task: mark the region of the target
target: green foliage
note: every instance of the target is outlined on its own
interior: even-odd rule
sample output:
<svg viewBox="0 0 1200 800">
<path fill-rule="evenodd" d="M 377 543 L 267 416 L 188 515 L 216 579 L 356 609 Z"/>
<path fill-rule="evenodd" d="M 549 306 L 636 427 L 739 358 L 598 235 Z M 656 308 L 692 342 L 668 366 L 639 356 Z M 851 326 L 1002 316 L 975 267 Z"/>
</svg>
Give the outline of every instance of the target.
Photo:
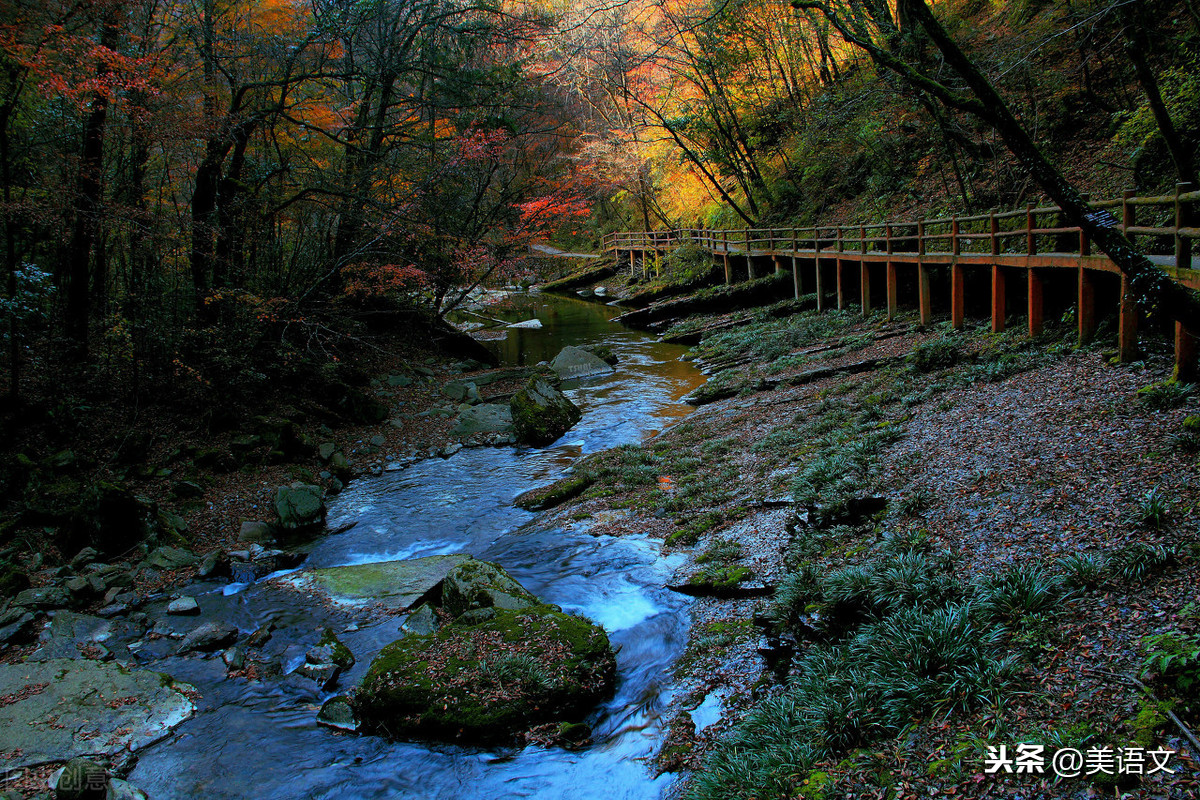
<svg viewBox="0 0 1200 800">
<path fill-rule="evenodd" d="M 1075 589 L 1095 589 L 1102 583 L 1107 573 L 1108 563 L 1106 559 L 1095 554 L 1080 553 L 1067 556 L 1058 560 L 1057 565 L 1059 569 L 1063 574 L 1063 582 L 1067 587 Z"/>
<path fill-rule="evenodd" d="M 1173 562 L 1176 557 L 1175 553 L 1166 546 L 1141 542 L 1135 542 L 1117 551 L 1110 560 L 1110 571 L 1117 577 L 1129 583 L 1138 582 L 1155 573 Z"/>
<path fill-rule="evenodd" d="M 1200 690 L 1200 638 L 1177 631 L 1172 631 L 1145 637 L 1142 641 L 1142 649 L 1144 656 L 1142 663 L 1142 675 L 1153 673 L 1183 695 L 1195 698 Z"/>
<path fill-rule="evenodd" d="M 951 367 L 961 362 L 964 356 L 960 343 L 954 338 L 942 336 L 914 346 L 907 358 L 910 369 L 919 373 L 928 373 Z"/>
<path fill-rule="evenodd" d="M 1141 527 L 1156 530 L 1161 530 L 1169 524 L 1172 506 L 1171 502 L 1161 489 L 1156 488 L 1146 492 L 1138 501 L 1137 522 Z"/>
<path fill-rule="evenodd" d="M 1149 385 L 1138 390 L 1136 395 L 1150 410 L 1166 410 L 1182 406 L 1195 392 L 1196 388 L 1194 384 L 1178 382 L 1172 379 L 1164 382 Z"/>
<path fill-rule="evenodd" d="M 1036 565 L 1010 565 L 998 573 L 983 580 L 979 588 L 981 610 L 989 619 L 1015 621 L 1025 616 L 1052 611 L 1063 598 L 1061 577 L 1050 574 Z"/>
</svg>

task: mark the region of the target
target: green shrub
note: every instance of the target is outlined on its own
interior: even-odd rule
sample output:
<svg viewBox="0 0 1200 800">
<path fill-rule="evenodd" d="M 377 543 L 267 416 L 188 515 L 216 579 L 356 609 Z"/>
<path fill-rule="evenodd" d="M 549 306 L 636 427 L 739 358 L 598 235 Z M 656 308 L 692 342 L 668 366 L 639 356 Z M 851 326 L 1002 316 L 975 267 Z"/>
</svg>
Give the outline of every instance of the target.
<svg viewBox="0 0 1200 800">
<path fill-rule="evenodd" d="M 1168 523 L 1171 511 L 1171 501 L 1160 489 L 1156 488 L 1146 492 L 1138 501 L 1137 522 L 1141 527 L 1150 529 L 1159 530 L 1165 527 Z"/>
<path fill-rule="evenodd" d="M 1062 579 L 1058 576 L 1050 574 L 1036 565 L 1010 565 L 997 574 L 984 580 L 979 588 L 980 608 L 986 616 L 992 619 L 1014 621 L 1024 616 L 1052 611 L 1062 598 Z"/>
<path fill-rule="evenodd" d="M 1130 583 L 1138 582 L 1173 562 L 1175 558 L 1174 552 L 1165 546 L 1140 542 L 1136 542 L 1121 549 L 1110 559 L 1110 569 L 1114 575 Z"/>
<path fill-rule="evenodd" d="M 1063 581 L 1066 586 L 1077 589 L 1094 589 L 1102 583 L 1107 572 L 1108 564 L 1106 558 L 1093 554 L 1074 554 L 1058 559 L 1057 565 L 1063 574 Z"/>
<path fill-rule="evenodd" d="M 910 369 L 919 373 L 927 373 L 947 368 L 959 363 L 963 358 L 963 353 L 958 343 L 954 339 L 942 337 L 930 340 L 915 346 L 909 354 L 907 359 Z"/>
<path fill-rule="evenodd" d="M 1194 392 L 1196 388 L 1194 384 L 1184 383 L 1172 379 L 1161 383 L 1152 384 L 1137 390 L 1137 397 L 1151 410 L 1165 410 L 1182 406 Z"/>
</svg>

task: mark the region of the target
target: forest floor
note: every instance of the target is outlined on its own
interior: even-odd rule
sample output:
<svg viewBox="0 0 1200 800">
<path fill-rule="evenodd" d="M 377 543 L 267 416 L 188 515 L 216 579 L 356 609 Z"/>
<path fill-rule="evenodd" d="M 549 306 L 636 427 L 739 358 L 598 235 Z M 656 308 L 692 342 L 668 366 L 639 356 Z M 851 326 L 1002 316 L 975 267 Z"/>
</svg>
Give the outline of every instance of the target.
<svg viewBox="0 0 1200 800">
<path fill-rule="evenodd" d="M 564 488 L 587 490 L 550 512 L 554 519 L 590 523 L 597 534 L 652 533 L 692 557 L 674 580 L 679 589 L 697 595 L 689 648 L 675 669 L 684 689 L 673 704 L 670 736 L 658 760 L 661 770 L 698 770 L 686 788 L 692 797 L 1083 797 L 1192 798 L 1200 796 L 1200 754 L 1167 710 L 1193 731 L 1200 727 L 1195 678 L 1200 677 L 1199 506 L 1200 397 L 1173 386 L 1167 342 L 1143 336 L 1144 361 L 1116 365 L 1102 343 L 1079 348 L 1068 325 L 1031 341 L 1019 329 L 993 335 L 983 326 L 921 328 L 913 318 L 806 312 L 776 319 L 765 309 L 733 328 L 704 337 L 693 351 L 710 375 L 694 415 L 643 445 L 597 454 L 580 463 Z M 1005 745 L 1010 756 L 1021 742 L 1045 746 L 1041 775 L 985 772 L 986 748 Z M 946 634 L 983 643 L 980 677 L 956 671 L 974 656 L 932 635 L 924 641 L 922 624 L 961 612 L 963 623 Z M 1080 777 L 1056 778 L 1050 757 L 1061 748 L 1075 748 L 1086 761 Z M 1169 774 L 1142 769 L 1124 748 L 1171 750 Z M 741 314 L 683 319 L 668 334 L 747 317 Z M 1130 757 L 1129 765 L 1104 766 L 1106 747 Z M 823 687 L 804 677 L 833 668 Z M 1137 688 L 1140 675 L 1161 702 Z"/>
</svg>

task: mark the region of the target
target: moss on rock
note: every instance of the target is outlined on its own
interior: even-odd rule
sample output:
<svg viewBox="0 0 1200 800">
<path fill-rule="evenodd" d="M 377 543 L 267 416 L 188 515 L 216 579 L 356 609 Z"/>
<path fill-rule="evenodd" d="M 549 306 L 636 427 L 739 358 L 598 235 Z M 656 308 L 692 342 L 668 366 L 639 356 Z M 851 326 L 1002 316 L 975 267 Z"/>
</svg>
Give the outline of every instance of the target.
<svg viewBox="0 0 1200 800">
<path fill-rule="evenodd" d="M 510 400 L 510 405 L 515 432 L 521 442 L 538 446 L 551 443 L 572 427 L 582 416 L 581 411 L 563 394 L 542 377 L 535 376 Z"/>
<path fill-rule="evenodd" d="M 515 611 L 497 609 L 492 619 L 469 626 L 451 624 L 425 636 L 410 635 L 385 647 L 373 662 L 356 695 L 355 703 L 365 726 L 375 732 L 399 738 L 444 738 L 485 744 L 517 740 L 520 733 L 540 724 L 579 718 L 613 690 L 616 668 L 614 654 L 604 630 L 585 620 L 556 611 L 551 606 L 539 605 Z"/>
</svg>

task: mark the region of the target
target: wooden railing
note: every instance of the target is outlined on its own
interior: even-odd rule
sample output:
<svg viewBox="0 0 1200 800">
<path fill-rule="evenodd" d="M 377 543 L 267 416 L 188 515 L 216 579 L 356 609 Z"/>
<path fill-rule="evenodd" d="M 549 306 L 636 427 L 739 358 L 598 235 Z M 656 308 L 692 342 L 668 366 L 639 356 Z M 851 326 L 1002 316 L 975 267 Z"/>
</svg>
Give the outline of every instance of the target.
<svg viewBox="0 0 1200 800">
<path fill-rule="evenodd" d="M 1057 205 L 977 215 L 856 225 L 711 230 L 697 229 L 611 233 L 603 238 L 604 251 L 627 255 L 633 271 L 640 253 L 643 275 L 657 274 L 664 254 L 689 241 L 724 263 L 726 284 L 734 281 L 734 258 L 744 259 L 747 278 L 756 278 L 756 261 L 769 258 L 777 271 L 785 268 L 780 259 L 789 258 L 797 299 L 811 274 L 818 310 L 825 309 L 831 276 L 836 283 L 836 306 L 846 308 L 850 291 L 857 287 L 864 315 L 872 310 L 872 272 L 885 266 L 887 317 L 896 313 L 898 298 L 897 267 L 914 264 L 918 270 L 917 291 L 921 323 L 929 324 L 932 313 L 931 268 L 950 267 L 950 317 L 955 329 L 964 326 L 966 269 L 984 267 L 991 269 L 992 331 L 1004 330 L 1007 307 L 1006 283 L 1012 271 L 1025 271 L 1028 328 L 1031 336 L 1041 332 L 1043 317 L 1043 271 L 1048 268 L 1077 270 L 1076 308 L 1080 340 L 1089 339 L 1095 329 L 1095 272 L 1120 275 L 1119 350 L 1122 360 L 1135 359 L 1137 312 L 1128 280 L 1107 256 L 1093 253 L 1088 237 L 1078 226 L 1068 224 Z M 1120 199 L 1088 202 L 1089 212 L 1140 244 L 1153 262 L 1180 284 L 1200 291 L 1200 271 L 1193 270 L 1193 244 L 1200 236 L 1192 206 L 1200 200 L 1200 191 L 1180 183 L 1172 194 L 1140 197 L 1127 190 Z M 1178 320 L 1176 326 L 1176 360 L 1182 374 L 1194 373 L 1200 320 Z"/>
<path fill-rule="evenodd" d="M 778 228 L 710 229 L 683 229 L 641 232 L 615 232 L 603 238 L 604 251 L 666 252 L 688 240 L 716 255 L 829 257 L 866 255 L 876 261 L 882 256 L 984 255 L 988 256 L 1091 255 L 1088 240 L 1078 227 L 1065 224 L 1061 209 L 1056 206 L 1030 207 L 1026 209 L 969 216 L 855 225 Z M 1170 260 L 1165 254 L 1151 256 L 1160 265 L 1190 270 L 1192 242 L 1200 238 L 1200 227 L 1193 226 L 1190 205 L 1200 200 L 1200 192 L 1180 185 L 1174 194 L 1140 197 L 1128 192 L 1120 199 L 1089 202 L 1092 213 L 1109 215 L 1114 225 L 1130 238 L 1152 236 L 1172 240 Z M 1137 224 L 1138 209 L 1155 210 L 1167 224 Z"/>
</svg>

